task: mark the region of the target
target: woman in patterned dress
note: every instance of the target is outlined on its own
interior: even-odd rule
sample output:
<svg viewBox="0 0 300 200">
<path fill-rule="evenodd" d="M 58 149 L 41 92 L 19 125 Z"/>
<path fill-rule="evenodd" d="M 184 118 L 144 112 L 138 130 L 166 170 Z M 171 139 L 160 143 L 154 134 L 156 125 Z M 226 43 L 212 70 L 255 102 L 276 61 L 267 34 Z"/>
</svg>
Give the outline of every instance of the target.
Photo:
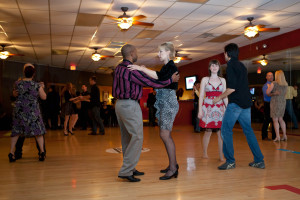
<svg viewBox="0 0 300 200">
<path fill-rule="evenodd" d="M 268 95 L 272 93 L 276 93 L 279 95 L 276 95 L 272 96 L 270 104 L 270 115 L 273 120 L 274 130 L 275 128 L 276 138 L 272 141 L 278 142 L 280 141 L 279 127 L 279 123 L 283 133 L 283 138 L 280 140 L 284 141 L 287 141 L 286 130 L 286 124 L 283 118 L 285 112 L 286 102 L 285 96 L 286 94 L 288 83 L 287 84 L 284 74 L 285 73 L 281 70 L 275 72 L 275 81 L 274 81 L 270 84 L 268 86 L 266 93 Z"/>
<path fill-rule="evenodd" d="M 213 130 L 217 131 L 218 140 L 219 154 L 221 162 L 224 160 L 222 148 L 223 143 L 220 130 L 222 123 L 222 119 L 228 102 L 227 98 L 222 101 L 218 102 L 217 104 L 213 104 L 213 99 L 223 93 L 226 89 L 226 82 L 224 78 L 219 77 L 220 71 L 220 64 L 218 60 L 211 60 L 209 63 L 209 77 L 202 78 L 200 87 L 199 104 L 198 118 L 200 119 L 200 124 L 199 124 L 201 128 L 205 129 L 205 133 L 203 137 L 203 158 L 208 158 L 207 150 L 211 135 Z"/>
<path fill-rule="evenodd" d="M 44 140 L 43 136 L 46 132 L 39 106 L 38 99 L 39 97 L 44 100 L 46 99 L 46 94 L 44 91 L 44 83 L 38 83 L 33 81 L 33 77 L 35 74 L 35 67 L 31 64 L 28 63 L 24 65 L 24 73 L 25 77 L 21 80 L 16 81 L 14 91 L 13 93 L 16 98 L 15 105 L 13 112 L 13 122 L 11 138 L 11 147 L 10 152 L 8 156 L 10 162 L 16 161 L 14 154 L 14 149 L 17 141 L 20 135 L 27 137 L 36 137 L 36 139 L 40 148 L 39 161 L 44 161 L 45 157 L 44 146 Z"/>
<path fill-rule="evenodd" d="M 164 88 L 156 89 L 156 101 L 154 105 L 157 110 L 156 112 L 156 116 L 158 120 L 158 125 L 160 128 L 160 136 L 163 141 L 168 155 L 169 161 L 169 166 L 165 169 L 159 171 L 166 174 L 160 178 L 160 180 L 167 180 L 173 178 L 177 178 L 179 166 L 178 166 L 176 158 L 176 151 L 175 144 L 171 135 L 174 120 L 179 109 L 179 106 L 176 95 L 176 91 L 178 88 L 178 83 L 173 83 Z M 178 70 L 172 59 L 176 58 L 175 57 L 175 51 L 174 46 L 171 42 L 167 42 L 159 45 L 159 50 L 158 57 L 164 64 L 160 71 L 154 71 L 149 69 L 144 66 L 131 65 L 128 67 L 132 70 L 136 69 L 142 71 L 152 78 L 162 81 L 170 79 L 175 72 L 178 72 Z"/>
</svg>

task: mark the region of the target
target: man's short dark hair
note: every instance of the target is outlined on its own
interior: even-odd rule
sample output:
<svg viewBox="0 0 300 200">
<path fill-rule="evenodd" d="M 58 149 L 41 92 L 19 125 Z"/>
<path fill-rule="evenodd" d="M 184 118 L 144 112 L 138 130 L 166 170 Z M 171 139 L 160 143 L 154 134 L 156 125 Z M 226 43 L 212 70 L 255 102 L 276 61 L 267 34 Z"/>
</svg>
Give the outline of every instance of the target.
<svg viewBox="0 0 300 200">
<path fill-rule="evenodd" d="M 201 82 L 197 79 L 194 83 L 194 85 L 199 84 Z"/>
<path fill-rule="evenodd" d="M 239 53 L 239 49 L 237 44 L 233 43 L 231 43 L 227 45 L 224 47 L 224 52 L 228 54 L 226 55 L 231 58 L 238 58 Z"/>
<path fill-rule="evenodd" d="M 121 50 L 121 55 L 122 53 L 123 58 L 125 58 L 129 57 L 132 51 L 134 51 L 135 47 L 134 46 L 130 44 L 127 44 L 123 46 Z"/>
<path fill-rule="evenodd" d="M 90 79 L 96 82 L 97 78 L 96 76 L 92 76 L 91 78 L 90 76 Z"/>
<path fill-rule="evenodd" d="M 30 78 L 33 77 L 34 73 L 35 75 L 35 68 L 33 66 L 29 65 L 25 67 L 24 70 L 24 74 L 26 78 Z"/>
</svg>

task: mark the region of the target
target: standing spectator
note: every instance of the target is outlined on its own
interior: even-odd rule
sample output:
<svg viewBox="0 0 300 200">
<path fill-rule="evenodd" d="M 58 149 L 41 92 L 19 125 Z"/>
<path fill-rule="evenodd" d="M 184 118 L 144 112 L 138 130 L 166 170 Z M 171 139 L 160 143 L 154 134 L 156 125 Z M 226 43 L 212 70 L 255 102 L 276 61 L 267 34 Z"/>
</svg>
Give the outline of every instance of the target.
<svg viewBox="0 0 300 200">
<path fill-rule="evenodd" d="M 74 114 L 74 109 L 72 99 L 73 98 L 72 94 L 72 90 L 73 86 L 72 83 L 67 83 L 62 92 L 62 93 L 64 96 L 65 101 L 64 108 L 64 114 L 65 118 L 64 123 L 64 135 L 67 136 L 68 136 L 69 133 L 73 134 L 72 129 L 72 123 L 74 119 L 73 120 Z"/>
<path fill-rule="evenodd" d="M 200 81 L 198 80 L 196 80 L 193 87 L 194 104 L 193 117 L 194 128 L 194 132 L 195 132 L 199 133 L 201 130 L 200 125 L 199 127 L 200 119 L 198 117 L 198 113 L 199 109 L 198 105 L 199 101 L 200 87 Z"/>
<path fill-rule="evenodd" d="M 19 136 L 31 137 L 35 137 L 38 143 L 40 150 L 39 157 L 39 161 L 44 161 L 45 157 L 44 146 L 44 138 L 43 136 L 46 132 L 44 124 L 42 118 L 38 102 L 39 97 L 44 100 L 46 99 L 46 94 L 44 90 L 44 82 L 39 83 L 32 81 L 35 74 L 35 67 L 31 64 L 28 63 L 24 65 L 24 72 L 25 78 L 16 82 L 15 84 L 14 95 L 16 97 L 15 106 L 13 110 L 13 123 L 11 137 L 11 147 L 10 152 L 8 155 L 10 163 L 16 161 L 14 153 L 14 149 L 18 140 Z"/>
<path fill-rule="evenodd" d="M 298 129 L 298 121 L 294 111 L 293 105 L 292 101 L 294 100 L 292 99 L 297 97 L 297 85 L 295 90 L 295 88 L 294 87 L 290 86 L 289 86 L 287 88 L 286 97 L 285 95 L 286 101 L 286 110 L 290 117 L 293 124 L 292 130 L 293 129 Z"/>
<path fill-rule="evenodd" d="M 251 150 L 254 157 L 254 161 L 248 164 L 249 166 L 263 169 L 265 168 L 264 157 L 262 154 L 255 135 L 251 126 L 251 109 L 252 99 L 248 85 L 247 69 L 242 62 L 238 61 L 239 50 L 237 44 L 231 43 L 226 45 L 224 49 L 224 55 L 227 62 L 226 75 L 227 73 L 227 87 L 226 91 L 219 96 L 214 98 L 213 102 L 216 103 L 220 101 L 224 98 L 228 96 L 229 102 L 224 115 L 221 128 L 221 133 L 223 141 L 223 150 L 226 162 L 217 168 L 220 170 L 234 169 L 236 165 L 234 156 L 233 139 L 233 127 L 238 120 L 247 139 L 247 142 Z"/>
<path fill-rule="evenodd" d="M 88 134 L 91 135 L 97 135 L 97 124 L 99 127 L 99 133 L 100 135 L 104 135 L 105 133 L 104 125 L 100 115 L 100 105 L 101 107 L 100 100 L 100 91 L 96 84 L 97 77 L 96 76 L 92 76 L 91 78 L 90 76 L 89 82 L 91 86 L 91 90 L 90 95 L 85 96 L 81 96 L 81 101 L 86 100 L 90 100 L 90 108 L 92 124 L 92 132 Z"/>
<path fill-rule="evenodd" d="M 81 102 L 81 107 L 79 115 L 79 117 L 81 124 L 81 130 L 87 130 L 87 126 L 89 121 L 89 113 L 88 115 L 89 104 L 90 100 L 88 99 L 83 99 Z M 82 85 L 82 91 L 81 96 L 88 96 L 91 94 L 87 91 L 87 87 L 86 85 Z"/>
<path fill-rule="evenodd" d="M 58 118 L 60 110 L 60 98 L 59 93 L 55 91 L 55 86 L 53 85 L 51 86 L 50 86 L 46 101 L 47 103 L 47 108 L 49 119 L 48 118 L 49 127 L 54 130 L 58 128 Z"/>
<path fill-rule="evenodd" d="M 262 135 L 262 140 L 270 140 L 268 137 L 268 128 L 270 123 L 271 123 L 272 131 L 272 139 L 273 141 L 276 137 L 276 136 L 272 119 L 270 115 L 270 105 L 271 97 L 274 96 L 278 95 L 278 93 L 276 92 L 270 93 L 269 96 L 266 92 L 268 87 L 268 85 L 272 83 L 274 79 L 273 74 L 272 72 L 268 72 L 266 75 L 266 79 L 267 81 L 262 88 L 263 95 L 264 99 L 264 119 L 263 123 L 261 137 Z"/>
<path fill-rule="evenodd" d="M 156 111 L 156 107 L 155 109 L 154 105 L 156 101 L 156 92 L 154 89 L 152 92 L 148 94 L 147 105 L 147 106 L 149 109 L 149 126 L 155 126 L 156 124 L 156 116 L 155 118 Z"/>
<path fill-rule="evenodd" d="M 218 96 L 222 94 L 226 89 L 226 83 L 225 79 L 220 77 L 220 64 L 218 60 L 210 60 L 208 69 L 209 71 L 209 76 L 202 78 L 201 82 L 199 100 L 198 117 L 200 120 L 200 126 L 206 130 L 203 137 L 203 158 L 208 158 L 207 150 L 211 135 L 213 130 L 216 131 L 218 138 L 218 144 L 220 161 L 224 161 L 223 153 L 222 148 L 223 148 L 222 143 L 223 143 L 220 129 L 222 125 L 222 119 L 224 115 L 225 109 L 228 103 L 228 99 L 227 98 L 215 104 L 213 103 L 213 99 Z M 205 99 L 203 98 L 205 94 Z"/>
<path fill-rule="evenodd" d="M 288 84 L 287 83 L 284 74 L 282 70 L 280 70 L 275 72 L 275 81 L 268 85 L 268 89 L 267 89 L 266 93 L 269 94 L 272 92 L 278 93 L 278 95 L 274 96 L 271 98 L 270 107 L 270 115 L 273 120 L 274 127 L 276 135 L 276 139 L 272 141 L 278 142 L 280 141 L 279 128 L 279 123 L 283 132 L 283 136 L 282 141 L 287 141 L 286 130 L 286 125 L 283 119 L 284 114 L 285 112 L 286 102 L 285 97 L 287 89 Z"/>
</svg>

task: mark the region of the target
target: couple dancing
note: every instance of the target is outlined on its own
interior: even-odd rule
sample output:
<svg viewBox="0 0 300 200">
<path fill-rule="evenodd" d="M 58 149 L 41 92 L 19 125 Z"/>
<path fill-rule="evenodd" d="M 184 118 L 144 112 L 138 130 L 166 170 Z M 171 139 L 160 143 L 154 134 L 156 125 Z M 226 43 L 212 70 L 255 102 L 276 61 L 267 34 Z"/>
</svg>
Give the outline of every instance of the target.
<svg viewBox="0 0 300 200">
<path fill-rule="evenodd" d="M 135 169 L 141 153 L 143 141 L 143 122 L 141 109 L 138 101 L 142 95 L 142 90 L 143 86 L 148 86 L 161 89 L 156 89 L 156 101 L 155 106 L 157 109 L 156 115 L 160 129 L 160 136 L 164 143 L 169 159 L 169 166 L 159 172 L 166 174 L 158 179 L 163 180 L 167 180 L 173 178 L 177 178 L 178 174 L 178 165 L 176 159 L 175 145 L 171 135 L 172 126 L 179 107 L 176 96 L 176 91 L 178 87 L 179 74 L 177 68 L 172 60 L 175 56 L 175 50 L 172 43 L 166 42 L 159 46 L 158 58 L 165 64 L 159 72 L 153 71 L 143 66 L 132 65 L 137 61 L 138 57 L 136 48 L 132 45 L 128 44 L 122 47 L 121 51 L 123 58 L 123 62 L 118 65 L 114 71 L 113 90 L 113 96 L 118 99 L 115 108 L 116 113 L 121 132 L 121 138 L 123 157 L 123 164 L 119 172 L 118 177 L 133 182 L 137 182 L 141 180 L 136 177 L 145 174 Z"/>
</svg>

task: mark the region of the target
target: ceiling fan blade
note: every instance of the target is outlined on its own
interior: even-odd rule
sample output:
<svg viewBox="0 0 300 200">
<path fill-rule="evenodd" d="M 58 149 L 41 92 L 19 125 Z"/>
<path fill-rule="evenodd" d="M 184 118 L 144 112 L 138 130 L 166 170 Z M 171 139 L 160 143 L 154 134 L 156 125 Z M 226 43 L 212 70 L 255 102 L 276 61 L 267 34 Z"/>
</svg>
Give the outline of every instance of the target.
<svg viewBox="0 0 300 200">
<path fill-rule="evenodd" d="M 132 17 L 133 21 L 134 21 L 146 18 L 147 17 L 143 15 L 140 15 Z"/>
<path fill-rule="evenodd" d="M 155 25 L 153 23 L 149 23 L 145 22 L 134 21 L 133 24 L 134 25 L 138 25 L 152 27 Z"/>
<path fill-rule="evenodd" d="M 24 54 L 9 54 L 9 56 L 24 56 Z"/>
<path fill-rule="evenodd" d="M 186 56 L 183 56 L 182 55 L 181 60 L 191 60 L 193 59 Z"/>
<path fill-rule="evenodd" d="M 119 21 L 119 18 L 114 17 L 109 15 L 103 15 L 114 20 Z"/>
<path fill-rule="evenodd" d="M 252 61 L 252 64 L 260 64 L 260 61 Z"/>
<path fill-rule="evenodd" d="M 114 58 L 116 56 L 103 55 L 101 55 L 101 58 Z"/>
<path fill-rule="evenodd" d="M 259 31 L 266 32 L 277 32 L 281 29 L 279 28 L 259 28 Z"/>
<path fill-rule="evenodd" d="M 264 28 L 266 25 L 259 24 L 255 26 L 257 26 L 257 28 Z"/>
</svg>

